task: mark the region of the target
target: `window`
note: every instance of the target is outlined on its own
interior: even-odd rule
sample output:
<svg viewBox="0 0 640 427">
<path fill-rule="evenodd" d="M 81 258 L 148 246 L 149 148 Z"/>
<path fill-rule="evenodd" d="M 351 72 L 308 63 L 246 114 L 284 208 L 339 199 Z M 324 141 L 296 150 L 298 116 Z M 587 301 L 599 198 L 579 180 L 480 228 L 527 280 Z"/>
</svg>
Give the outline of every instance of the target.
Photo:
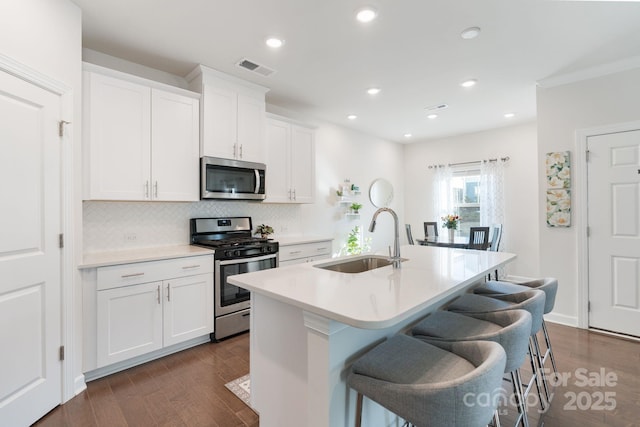
<svg viewBox="0 0 640 427">
<path fill-rule="evenodd" d="M 480 226 L 480 212 L 481 208 L 480 201 L 480 170 L 454 170 L 451 180 L 451 189 L 453 193 L 452 202 L 454 213 L 460 216 L 459 233 L 463 235 L 468 235 L 470 227 Z"/>
<path fill-rule="evenodd" d="M 504 166 L 506 159 L 502 159 L 461 165 L 435 167 L 435 172 L 433 184 L 433 197 L 434 215 L 439 221 L 441 217 L 450 214 L 457 214 L 461 219 L 457 234 L 468 236 L 470 227 L 479 226 L 490 226 L 504 223 L 504 202 L 503 198 Z"/>
</svg>

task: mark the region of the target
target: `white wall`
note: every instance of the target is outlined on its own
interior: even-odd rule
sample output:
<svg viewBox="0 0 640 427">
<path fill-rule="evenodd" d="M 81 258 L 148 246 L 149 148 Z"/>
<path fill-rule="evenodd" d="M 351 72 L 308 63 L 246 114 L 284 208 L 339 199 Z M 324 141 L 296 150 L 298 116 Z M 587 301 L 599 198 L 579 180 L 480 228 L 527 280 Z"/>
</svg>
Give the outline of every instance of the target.
<svg viewBox="0 0 640 427">
<path fill-rule="evenodd" d="M 71 121 L 70 134 L 64 142 L 71 145 L 62 147 L 64 162 L 63 177 L 65 181 L 63 192 L 63 200 L 68 211 L 67 222 L 72 228 L 66 236 L 66 241 L 69 246 L 65 253 L 68 258 L 76 257 L 74 251 L 79 242 L 80 221 L 75 219 L 81 217 L 80 191 L 80 164 L 81 154 L 80 139 L 73 136 L 81 134 L 81 13 L 79 8 L 69 0 L 2 0 L 0 4 L 0 54 L 29 67 L 71 88 L 71 92 L 63 97 L 63 113 L 65 120 Z M 81 356 L 82 345 L 81 340 L 81 284 L 75 268 L 74 259 L 65 259 L 62 289 L 65 305 L 65 312 L 63 326 L 63 334 L 68 353 L 73 357 L 71 363 L 65 362 L 63 398 L 68 399 L 83 386 Z"/>
<path fill-rule="evenodd" d="M 633 121 L 637 121 L 640 117 L 640 68 L 574 83 L 546 88 L 537 88 L 538 106 L 538 148 L 537 159 L 540 171 L 544 170 L 545 153 L 570 150 L 574 159 L 583 153 L 577 153 L 575 135 L 577 130 Z M 559 278 L 559 288 L 554 313 L 558 320 L 573 325 L 578 325 L 578 257 L 577 230 L 574 224 L 571 228 L 554 228 L 540 227 L 540 252 L 541 273 Z M 572 175 L 572 222 L 580 213 L 577 209 L 580 200 L 576 197 L 585 184 L 574 168 Z M 544 174 L 541 172 L 539 178 L 540 191 L 538 195 L 540 206 L 545 206 Z M 544 225 L 545 213 L 539 209 L 538 222 Z"/>
<path fill-rule="evenodd" d="M 501 250 L 517 254 L 518 258 L 507 266 L 507 273 L 534 277 L 539 274 L 538 213 L 538 178 L 536 128 L 535 123 L 526 124 L 407 145 L 404 150 L 405 198 L 405 219 L 412 227 L 414 238 L 423 235 L 423 222 L 437 220 L 434 216 L 432 186 L 435 169 L 428 169 L 428 165 L 463 162 L 510 156 L 505 168 L 505 219 Z"/>
</svg>

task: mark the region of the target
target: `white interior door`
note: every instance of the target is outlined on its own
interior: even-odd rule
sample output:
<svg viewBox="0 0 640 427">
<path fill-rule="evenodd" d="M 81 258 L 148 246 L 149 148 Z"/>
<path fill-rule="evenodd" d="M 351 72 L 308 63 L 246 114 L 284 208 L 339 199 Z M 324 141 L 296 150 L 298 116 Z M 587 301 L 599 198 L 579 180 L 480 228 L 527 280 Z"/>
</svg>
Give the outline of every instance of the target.
<svg viewBox="0 0 640 427">
<path fill-rule="evenodd" d="M 586 146 L 589 151 L 588 175 L 589 261 L 589 299 L 590 303 L 589 326 L 602 329 L 636 336 L 640 336 L 640 130 L 635 130 L 588 137 Z"/>
<path fill-rule="evenodd" d="M 0 357 L 0 425 L 15 426 L 29 425 L 61 402 L 62 396 L 61 364 L 58 353 L 61 342 L 61 315 L 60 252 L 58 239 L 61 227 L 60 210 L 60 143 L 58 135 L 58 121 L 60 117 L 60 97 L 11 75 L 0 71 L 0 197 L 3 202 L 0 224 Z"/>
</svg>

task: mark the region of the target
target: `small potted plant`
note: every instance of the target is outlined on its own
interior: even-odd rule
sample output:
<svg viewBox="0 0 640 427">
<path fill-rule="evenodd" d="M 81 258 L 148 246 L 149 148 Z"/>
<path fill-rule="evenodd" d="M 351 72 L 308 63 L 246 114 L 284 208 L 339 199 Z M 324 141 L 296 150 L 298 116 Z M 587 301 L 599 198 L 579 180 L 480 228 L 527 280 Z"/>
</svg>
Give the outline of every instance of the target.
<svg viewBox="0 0 640 427">
<path fill-rule="evenodd" d="M 358 214 L 360 209 L 361 209 L 363 205 L 359 203 L 352 203 L 350 207 L 352 211 L 354 214 Z"/>
<path fill-rule="evenodd" d="M 267 238 L 269 235 L 274 233 L 274 231 L 272 227 L 268 225 L 264 224 L 261 224 L 256 227 L 256 234 L 260 234 L 262 238 Z"/>
</svg>

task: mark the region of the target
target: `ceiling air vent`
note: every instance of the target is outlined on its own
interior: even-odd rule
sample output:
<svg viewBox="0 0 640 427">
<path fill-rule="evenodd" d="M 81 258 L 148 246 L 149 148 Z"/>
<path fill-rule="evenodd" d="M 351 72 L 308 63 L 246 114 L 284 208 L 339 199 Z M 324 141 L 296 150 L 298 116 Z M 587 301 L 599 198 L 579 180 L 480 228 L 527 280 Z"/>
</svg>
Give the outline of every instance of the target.
<svg viewBox="0 0 640 427">
<path fill-rule="evenodd" d="M 443 104 L 436 105 L 427 107 L 426 106 L 425 110 L 430 111 L 440 110 L 448 108 L 448 104 L 443 103 Z"/>
<path fill-rule="evenodd" d="M 261 75 L 267 77 L 274 73 L 276 71 L 263 65 L 258 64 L 243 57 L 236 65 L 241 68 Z"/>
</svg>

